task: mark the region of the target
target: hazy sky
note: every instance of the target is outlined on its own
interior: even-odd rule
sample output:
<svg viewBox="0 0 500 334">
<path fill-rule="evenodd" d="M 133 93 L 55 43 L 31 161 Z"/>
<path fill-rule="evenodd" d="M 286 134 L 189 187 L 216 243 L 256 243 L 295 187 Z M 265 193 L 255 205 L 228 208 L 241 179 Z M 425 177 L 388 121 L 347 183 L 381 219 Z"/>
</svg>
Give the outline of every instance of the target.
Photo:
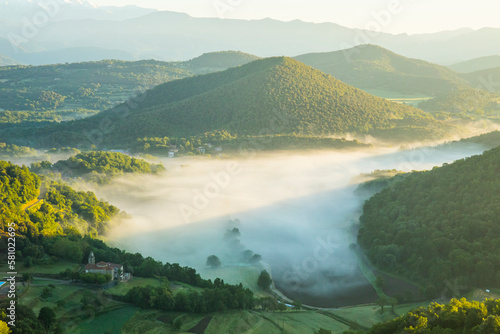
<svg viewBox="0 0 500 334">
<path fill-rule="evenodd" d="M 500 1 L 495 0 L 349 0 L 255 0 L 90 0 L 96 5 L 113 5 L 118 6 L 134 4 L 143 7 L 184 12 L 197 17 L 216 17 L 246 19 L 257 19 L 269 17 L 286 21 L 297 19 L 310 22 L 333 22 L 348 27 L 369 28 L 369 23 L 377 22 L 375 13 L 386 12 L 392 5 L 395 9 L 389 20 L 380 20 L 383 31 L 393 33 L 422 33 L 456 29 L 463 27 L 470 27 L 476 29 L 484 27 L 500 27 L 498 16 L 500 12 Z"/>
</svg>

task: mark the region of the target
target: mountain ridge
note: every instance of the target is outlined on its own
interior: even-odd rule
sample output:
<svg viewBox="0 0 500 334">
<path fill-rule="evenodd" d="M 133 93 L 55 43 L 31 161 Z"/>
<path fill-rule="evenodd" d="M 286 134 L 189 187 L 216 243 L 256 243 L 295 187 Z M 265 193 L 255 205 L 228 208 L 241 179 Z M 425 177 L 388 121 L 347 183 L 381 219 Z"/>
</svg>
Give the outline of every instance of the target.
<svg viewBox="0 0 500 334">
<path fill-rule="evenodd" d="M 215 131 L 226 131 L 238 136 L 273 135 L 285 134 L 326 136 L 334 134 L 357 133 L 368 133 L 380 136 L 411 139 L 445 135 L 450 128 L 419 109 L 391 102 L 382 98 L 375 97 L 293 59 L 285 57 L 274 57 L 255 61 L 245 65 L 219 72 L 172 81 L 158 86 L 126 103 L 86 119 L 52 126 L 49 131 L 37 130 L 34 135 L 38 138 L 55 138 L 56 134 L 65 133 L 81 141 L 89 140 L 83 133 L 99 129 L 99 124 L 113 124 L 102 132 L 100 145 L 116 145 L 135 142 L 136 138 L 151 137 L 183 137 L 196 136 Z"/>
<path fill-rule="evenodd" d="M 322 53 L 314 53 L 297 56 L 296 59 L 334 76 L 338 79 L 361 89 L 382 89 L 410 94 L 420 93 L 432 96 L 448 93 L 468 86 L 468 82 L 457 73 L 445 67 L 418 59 L 408 58 L 376 45 L 367 44 L 345 50 Z"/>
</svg>

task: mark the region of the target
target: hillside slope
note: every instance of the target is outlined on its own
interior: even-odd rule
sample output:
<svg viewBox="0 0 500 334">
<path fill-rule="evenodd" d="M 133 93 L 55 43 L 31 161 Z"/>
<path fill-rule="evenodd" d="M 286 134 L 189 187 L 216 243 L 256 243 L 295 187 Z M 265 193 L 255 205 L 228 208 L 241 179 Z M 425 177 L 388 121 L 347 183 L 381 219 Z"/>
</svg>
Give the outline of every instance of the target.
<svg viewBox="0 0 500 334">
<path fill-rule="evenodd" d="M 491 92 L 500 92 L 500 65 L 499 67 L 491 68 L 464 74 L 461 76 L 465 79 L 469 81 L 470 85 L 479 89 L 485 90 Z"/>
<path fill-rule="evenodd" d="M 421 60 L 406 58 L 381 47 L 373 45 L 362 45 L 347 50 L 325 53 L 315 53 L 298 56 L 295 59 L 331 75 L 342 81 L 361 89 L 378 89 L 410 94 L 418 93 L 433 96 L 448 93 L 459 88 L 467 86 L 467 82 L 456 73 L 448 68 Z"/>
<path fill-rule="evenodd" d="M 500 55 L 494 55 L 490 56 L 487 56 L 473 59 L 448 66 L 452 70 L 462 73 L 468 73 L 498 67 L 500 67 Z"/>
<path fill-rule="evenodd" d="M 222 51 L 220 52 L 206 53 L 198 57 L 192 59 L 188 61 L 182 63 L 182 65 L 198 73 L 204 70 L 212 72 L 218 70 L 224 70 L 229 68 L 243 65 L 256 60 L 260 59 L 260 57 L 246 53 L 238 51 Z"/>
<path fill-rule="evenodd" d="M 97 143 L 113 144 L 134 142 L 137 138 L 173 136 L 185 138 L 210 132 L 224 130 L 236 135 L 291 134 L 325 136 L 336 134 L 355 133 L 364 133 L 395 138 L 399 136 L 407 140 L 432 136 L 442 136 L 449 128 L 422 111 L 411 107 L 394 103 L 370 95 L 290 58 L 279 57 L 260 60 L 243 66 L 220 72 L 169 82 L 158 86 L 132 101 L 87 119 L 54 126 L 34 134 L 39 138 L 52 134 L 64 140 L 87 140 L 88 136 L 82 134 L 102 128 L 102 124 L 113 124 L 100 134 L 102 142 Z M 67 136 L 62 136 L 61 132 L 66 132 Z"/>
<path fill-rule="evenodd" d="M 361 226 L 358 237 L 358 241 L 371 261 L 380 268 L 406 277 L 427 286 L 429 296 L 434 298 L 446 282 L 456 280 L 467 287 L 500 287 L 500 225 L 497 220 L 500 213 L 500 180 L 497 175 L 500 168 L 500 148 L 496 148 L 481 155 L 459 160 L 451 164 L 425 172 L 416 172 L 389 186 L 366 202 L 360 220 Z"/>
</svg>

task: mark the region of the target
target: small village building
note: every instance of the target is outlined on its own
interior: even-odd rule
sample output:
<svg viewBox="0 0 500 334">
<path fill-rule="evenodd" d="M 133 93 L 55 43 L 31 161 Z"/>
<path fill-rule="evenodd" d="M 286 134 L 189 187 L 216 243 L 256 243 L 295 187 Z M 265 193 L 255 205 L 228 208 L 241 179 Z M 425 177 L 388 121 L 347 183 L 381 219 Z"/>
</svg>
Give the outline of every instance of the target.
<svg viewBox="0 0 500 334">
<path fill-rule="evenodd" d="M 92 251 L 89 253 L 88 263 L 85 268 L 85 273 L 96 273 L 106 275 L 110 275 L 114 280 L 123 281 L 130 279 L 130 273 L 124 273 L 124 268 L 122 264 L 117 264 L 101 261 L 96 264 L 95 261 L 95 257 Z"/>
</svg>

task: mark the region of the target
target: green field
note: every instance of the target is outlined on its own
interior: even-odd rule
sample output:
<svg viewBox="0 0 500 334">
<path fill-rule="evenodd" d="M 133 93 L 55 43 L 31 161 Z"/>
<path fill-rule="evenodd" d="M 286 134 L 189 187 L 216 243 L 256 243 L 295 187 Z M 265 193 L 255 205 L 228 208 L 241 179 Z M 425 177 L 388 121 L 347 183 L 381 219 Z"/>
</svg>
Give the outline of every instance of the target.
<svg viewBox="0 0 500 334">
<path fill-rule="evenodd" d="M 113 311 L 102 314 L 79 323 L 78 326 L 71 327 L 70 332 L 76 334 L 85 334 L 89 333 L 96 334 L 119 334 L 123 333 L 122 326 L 128 321 L 137 313 L 138 309 L 131 306 L 126 306 Z"/>
<path fill-rule="evenodd" d="M 432 97 L 420 94 L 404 94 L 397 92 L 388 91 L 377 89 L 367 89 L 366 92 L 373 95 L 387 99 L 391 101 L 399 103 L 403 103 L 417 107 L 420 102 L 426 101 L 432 99 Z"/>
<path fill-rule="evenodd" d="M 81 268 L 81 266 L 71 262 L 62 261 L 54 264 L 43 265 L 41 264 L 27 268 L 21 263 L 16 263 L 17 271 L 20 273 L 28 273 L 35 274 L 33 273 L 48 274 L 58 274 L 68 269 L 72 270 L 73 269 Z M 6 268 L 1 268 L 2 271 L 7 271 Z"/>
<path fill-rule="evenodd" d="M 223 279 L 225 283 L 236 285 L 241 283 L 247 288 L 248 288 L 258 295 L 263 293 L 261 289 L 257 285 L 257 281 L 260 274 L 262 270 L 256 267 L 250 266 L 241 266 L 243 267 L 231 266 L 233 267 L 207 268 L 199 270 L 200 275 L 205 279 L 211 279 L 212 281 L 217 278 Z"/>
<path fill-rule="evenodd" d="M 207 317 L 212 317 L 205 334 L 228 333 L 264 334 L 273 333 L 312 333 L 320 328 L 328 329 L 335 333 L 342 333 L 350 328 L 346 323 L 357 323 L 364 327 L 371 327 L 374 323 L 390 320 L 420 306 L 425 306 L 429 303 L 397 305 L 392 313 L 390 306 L 386 306 L 383 315 L 378 306 L 368 305 L 330 310 L 312 310 L 276 312 L 252 311 L 247 310 L 222 312 L 213 314 L 189 314 L 170 312 L 166 313 L 158 310 L 143 310 L 133 306 L 106 298 L 103 291 L 92 285 L 78 285 L 63 281 L 35 277 L 30 285 L 20 287 L 19 294 L 23 303 L 32 308 L 36 315 L 43 306 L 53 307 L 59 319 L 65 322 L 70 333 L 122 334 L 185 333 Z M 227 283 L 234 284 L 241 283 L 254 291 L 256 297 L 268 296 L 272 293 L 262 291 L 256 284 L 261 269 L 254 267 L 239 267 L 235 266 L 212 269 L 201 270 L 202 277 L 213 279 L 220 277 Z M 104 292 L 116 295 L 125 295 L 132 287 L 149 285 L 159 286 L 163 283 L 161 279 L 136 277 L 128 282 L 122 282 Z M 36 266 L 28 269 L 33 272 L 57 273 L 74 265 L 70 263 L 63 263 L 44 267 Z M 83 308 L 82 299 L 98 299 L 99 307 L 90 310 Z M 176 282 L 169 282 L 174 292 L 197 288 Z M 51 284 L 52 296 L 42 299 L 41 294 Z M 176 319 L 180 319 L 181 329 L 177 331 L 172 324 Z"/>
</svg>

